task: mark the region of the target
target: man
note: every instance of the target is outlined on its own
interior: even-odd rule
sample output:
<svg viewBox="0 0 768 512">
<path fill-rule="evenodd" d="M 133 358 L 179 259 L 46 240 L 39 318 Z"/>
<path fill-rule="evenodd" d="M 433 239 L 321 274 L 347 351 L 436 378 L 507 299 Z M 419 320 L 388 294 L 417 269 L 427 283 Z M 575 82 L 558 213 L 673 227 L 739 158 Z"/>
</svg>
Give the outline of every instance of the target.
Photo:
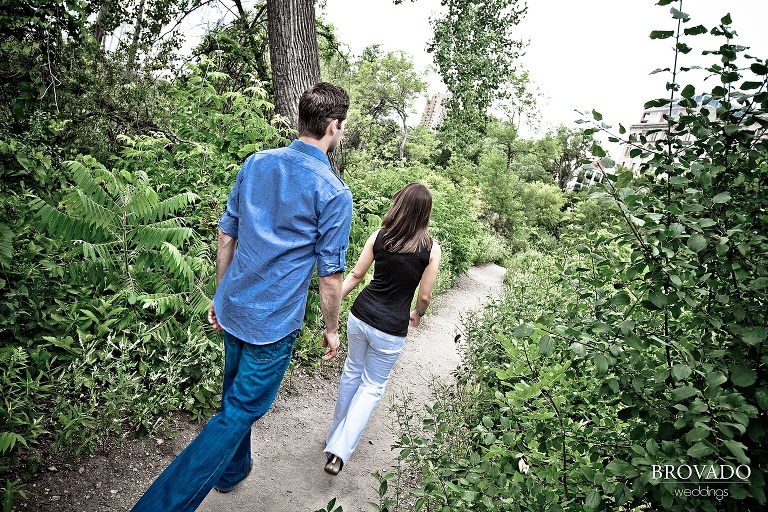
<svg viewBox="0 0 768 512">
<path fill-rule="evenodd" d="M 228 492 L 247 476 L 252 466 L 250 447 L 250 427 L 271 407 L 289 363 L 294 342 L 304 317 L 307 293 L 315 264 L 318 272 L 321 308 L 324 322 L 323 345 L 329 348 L 322 359 L 328 360 L 336 356 L 339 343 L 338 326 L 342 280 L 351 221 L 352 203 L 350 190 L 331 170 L 326 154 L 340 143 L 349 104 L 348 95 L 341 89 L 329 83 L 319 83 L 305 92 L 299 102 L 299 137 L 289 147 L 262 151 L 247 158 L 237 177 L 220 222 L 216 266 L 217 291 L 209 311 L 209 321 L 215 330 L 224 332 L 225 362 L 221 411 L 209 421 L 203 430 L 157 479 L 134 507 L 133 511 L 194 511 L 213 486 L 221 492 Z"/>
</svg>

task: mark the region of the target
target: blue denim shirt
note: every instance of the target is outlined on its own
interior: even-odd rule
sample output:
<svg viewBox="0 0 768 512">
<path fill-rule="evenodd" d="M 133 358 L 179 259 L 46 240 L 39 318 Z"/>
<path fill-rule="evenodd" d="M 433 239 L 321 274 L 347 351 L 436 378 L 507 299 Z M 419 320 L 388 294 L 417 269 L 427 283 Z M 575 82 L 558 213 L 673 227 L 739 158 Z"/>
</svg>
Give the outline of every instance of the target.
<svg viewBox="0 0 768 512">
<path fill-rule="evenodd" d="M 295 139 L 289 147 L 262 151 L 248 157 L 241 168 L 228 198 L 225 212 L 219 220 L 221 232 L 238 239 L 235 254 L 221 281 L 214 297 L 214 305 L 218 322 L 226 331 L 248 343 L 263 344 L 274 342 L 300 328 L 304 318 L 307 293 L 315 264 L 320 277 L 345 271 L 345 257 L 351 224 L 352 198 L 348 187 L 332 171 L 325 153 L 319 148 Z"/>
</svg>

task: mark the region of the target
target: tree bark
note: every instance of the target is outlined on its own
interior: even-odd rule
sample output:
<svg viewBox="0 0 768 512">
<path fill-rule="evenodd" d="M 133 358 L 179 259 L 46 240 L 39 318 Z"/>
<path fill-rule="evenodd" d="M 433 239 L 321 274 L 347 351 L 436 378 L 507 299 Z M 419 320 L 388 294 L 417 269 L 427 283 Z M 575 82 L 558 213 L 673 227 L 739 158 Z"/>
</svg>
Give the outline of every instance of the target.
<svg viewBox="0 0 768 512">
<path fill-rule="evenodd" d="M 135 70 L 135 65 L 141 33 L 144 24 L 143 15 L 144 17 L 145 0 L 141 0 L 139 6 L 135 23 L 135 26 L 131 44 L 128 53 L 127 69 L 129 73 L 133 73 Z"/>
<path fill-rule="evenodd" d="M 104 28 L 104 24 L 103 20 L 106 14 L 107 8 L 107 4 L 102 4 L 99 9 L 97 15 L 96 20 L 92 27 L 91 31 L 94 38 L 98 43 L 99 48 L 103 50 L 105 45 L 106 37 L 106 32 Z"/>
<path fill-rule="evenodd" d="M 287 118 L 291 128 L 296 130 L 298 118 L 298 101 L 302 93 L 321 80 L 316 31 L 314 0 L 267 0 L 268 24 L 268 33 L 276 113 Z M 297 137 L 294 132 L 289 138 Z"/>
</svg>

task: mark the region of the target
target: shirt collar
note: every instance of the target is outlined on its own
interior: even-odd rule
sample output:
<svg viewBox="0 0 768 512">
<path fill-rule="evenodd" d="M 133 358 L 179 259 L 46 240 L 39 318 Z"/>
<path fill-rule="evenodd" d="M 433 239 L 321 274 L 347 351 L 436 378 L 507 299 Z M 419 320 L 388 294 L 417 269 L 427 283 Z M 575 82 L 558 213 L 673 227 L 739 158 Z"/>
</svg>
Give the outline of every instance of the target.
<svg viewBox="0 0 768 512">
<path fill-rule="evenodd" d="M 302 141 L 298 139 L 294 139 L 291 143 L 289 147 L 292 149 L 299 151 L 315 158 L 319 160 L 325 164 L 330 168 L 330 163 L 328 159 L 326 154 L 319 148 L 311 144 Z"/>
</svg>

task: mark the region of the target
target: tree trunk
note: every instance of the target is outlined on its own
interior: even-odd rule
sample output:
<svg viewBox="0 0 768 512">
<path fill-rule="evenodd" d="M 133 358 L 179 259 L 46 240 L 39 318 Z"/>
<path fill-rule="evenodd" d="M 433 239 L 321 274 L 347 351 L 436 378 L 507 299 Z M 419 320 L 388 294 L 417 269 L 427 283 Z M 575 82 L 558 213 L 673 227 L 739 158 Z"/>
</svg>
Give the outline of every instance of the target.
<svg viewBox="0 0 768 512">
<path fill-rule="evenodd" d="M 99 48 L 103 50 L 105 45 L 106 37 L 106 32 L 104 28 L 104 18 L 106 14 L 107 6 L 106 4 L 102 4 L 99 9 L 97 15 L 96 20 L 91 29 L 93 38 L 98 42 Z"/>
<path fill-rule="evenodd" d="M 401 118 L 402 126 L 402 134 L 400 142 L 398 146 L 399 152 L 399 156 L 400 160 L 404 160 L 404 153 L 408 134 L 407 121 L 407 114 L 404 112 L 399 112 Z"/>
<path fill-rule="evenodd" d="M 302 93 L 321 79 L 318 52 L 314 0 L 267 0 L 268 24 L 268 33 L 276 113 L 287 118 L 291 128 L 296 130 L 298 118 L 298 101 Z M 295 133 L 289 138 L 296 138 Z"/>
<path fill-rule="evenodd" d="M 135 69 L 137 55 L 141 32 L 144 23 L 143 19 L 145 4 L 145 0 L 141 0 L 138 9 L 132 41 L 128 51 L 127 69 L 129 73 L 133 73 Z"/>
</svg>

